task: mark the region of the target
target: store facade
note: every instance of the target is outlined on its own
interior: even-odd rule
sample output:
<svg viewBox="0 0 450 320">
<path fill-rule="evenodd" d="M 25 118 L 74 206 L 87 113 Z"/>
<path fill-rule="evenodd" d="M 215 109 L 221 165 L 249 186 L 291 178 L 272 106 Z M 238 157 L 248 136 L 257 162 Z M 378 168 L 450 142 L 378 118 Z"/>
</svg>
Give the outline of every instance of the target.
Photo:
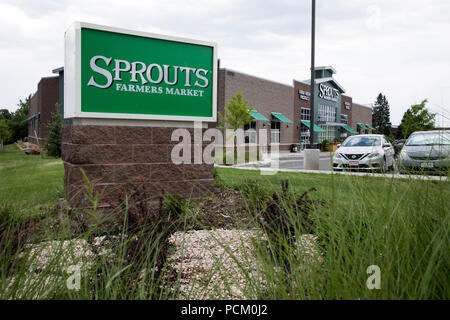
<svg viewBox="0 0 450 320">
<path fill-rule="evenodd" d="M 28 141 L 40 145 L 47 135 L 47 126 L 51 119 L 53 113 L 58 111 L 59 99 L 58 95 L 59 87 L 59 77 L 44 77 L 39 82 L 37 86 L 37 91 L 32 96 L 29 102 L 28 111 L 28 118 L 23 121 L 28 123 Z"/>
<path fill-rule="evenodd" d="M 344 94 L 345 90 L 333 77 L 336 72 L 332 66 L 326 67 L 317 67 L 316 70 L 314 114 L 314 144 L 321 144 L 325 142 L 332 143 L 336 141 L 341 141 L 351 135 L 359 134 L 352 122 L 355 117 L 353 113 L 353 98 Z M 300 117 L 300 132 L 298 133 L 302 150 L 310 145 L 311 99 L 311 84 L 310 80 L 300 81 L 294 80 L 294 108 L 296 116 Z M 366 123 L 371 123 L 371 119 L 365 117 L 360 120 Z M 370 113 L 371 118 L 371 107 L 364 107 L 367 111 L 364 115 Z"/>
<path fill-rule="evenodd" d="M 276 144 L 280 150 L 289 150 L 292 144 L 299 145 L 303 149 L 310 145 L 309 128 L 311 120 L 311 88 L 309 80 L 301 81 L 293 80 L 292 86 L 257 77 L 233 70 L 221 68 L 218 73 L 217 111 L 223 114 L 225 107 L 240 90 L 243 94 L 243 99 L 248 101 L 254 121 L 244 127 L 244 141 L 245 145 L 257 144 L 261 141 L 260 132 L 265 132 L 264 140 L 270 145 Z M 331 67 L 317 67 L 316 71 L 315 104 L 315 144 L 321 144 L 325 139 L 332 143 L 335 140 L 343 140 L 351 135 L 369 133 L 374 132 L 371 121 L 372 113 L 372 108 L 360 104 L 354 103 L 352 97 L 344 94 L 345 90 L 332 76 L 337 72 Z M 43 78 L 39 84 L 37 93 L 34 95 L 30 104 L 29 138 L 32 142 L 39 120 L 39 127 L 38 138 L 45 139 L 45 119 L 49 118 L 52 112 L 58 110 L 62 115 L 64 106 L 63 78 L 64 68 L 60 68 L 53 71 L 60 77 Z M 223 124 L 219 121 L 208 124 L 209 127 L 215 127 Z M 44 99 L 42 104 L 37 102 L 44 96 L 49 98 Z M 58 101 L 59 110 L 55 106 Z M 51 82 L 51 86 L 46 85 Z"/>
<path fill-rule="evenodd" d="M 296 134 L 296 126 L 292 104 L 294 91 L 292 86 L 279 83 L 228 69 L 220 69 L 218 75 L 218 113 L 224 114 L 225 107 L 240 90 L 243 95 L 243 99 L 248 101 L 248 106 L 254 109 L 250 112 L 254 121 L 244 127 L 244 140 L 245 145 L 257 144 L 261 141 L 266 141 L 270 145 L 276 144 L 281 149 L 289 149 L 290 145 L 294 143 Z M 219 121 L 214 125 L 219 126 L 224 124 Z M 261 132 L 265 133 L 265 137 L 260 136 Z"/>
</svg>

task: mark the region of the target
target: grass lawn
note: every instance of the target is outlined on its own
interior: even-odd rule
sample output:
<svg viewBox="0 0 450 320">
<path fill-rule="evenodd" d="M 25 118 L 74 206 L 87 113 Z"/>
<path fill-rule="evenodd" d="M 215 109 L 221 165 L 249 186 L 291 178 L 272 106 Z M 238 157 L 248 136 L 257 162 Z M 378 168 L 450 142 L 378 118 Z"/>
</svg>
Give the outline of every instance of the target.
<svg viewBox="0 0 450 320">
<path fill-rule="evenodd" d="M 247 185 L 265 192 L 281 191 L 281 180 L 289 179 L 289 184 L 298 195 L 313 187 L 318 190 L 310 194 L 312 198 L 324 200 L 328 205 L 324 208 L 319 208 L 312 214 L 317 226 L 315 232 L 321 242 L 325 252 L 324 261 L 325 269 L 311 276 L 312 285 L 296 273 L 291 283 L 300 283 L 304 287 L 299 298 L 342 299 L 450 299 L 450 280 L 447 275 L 450 265 L 449 245 L 450 207 L 450 182 L 352 176 L 293 173 L 279 173 L 273 176 L 261 176 L 258 171 L 241 171 L 225 168 L 216 169 L 216 175 L 221 185 L 241 189 Z M 380 266 L 381 272 L 381 290 L 368 290 L 365 286 L 368 275 L 365 270 L 372 265 Z M 274 285 L 274 296 L 278 299 L 287 299 L 293 295 L 292 288 L 284 288 Z M 300 217 L 289 209 L 287 211 L 291 224 L 295 225 Z M 273 283 L 283 282 L 283 276 L 274 276 Z M 256 191 L 248 192 L 250 199 Z M 280 207 L 287 207 L 285 203 L 280 203 Z M 268 262 L 269 270 L 274 266 Z M 300 235 L 303 230 L 297 230 Z"/>
<path fill-rule="evenodd" d="M 0 207 L 7 205 L 13 208 L 17 212 L 28 214 L 34 214 L 39 212 L 39 207 L 48 207 L 56 204 L 58 199 L 63 196 L 63 182 L 64 168 L 61 160 L 43 155 L 27 155 L 21 151 L 14 145 L 7 145 L 0 152 Z"/>
<path fill-rule="evenodd" d="M 364 176 L 311 174 L 305 173 L 280 173 L 270 176 L 261 175 L 259 171 L 247 171 L 224 168 L 216 168 L 218 183 L 231 188 L 239 189 L 249 181 L 253 181 L 260 187 L 268 191 L 281 191 L 281 181 L 288 179 L 291 187 L 298 192 L 303 192 L 313 187 L 318 191 L 313 193 L 313 197 L 325 200 L 335 206 L 341 207 L 346 211 L 351 208 L 357 211 L 378 208 L 384 210 L 388 203 L 402 200 L 402 206 L 422 204 L 422 208 L 442 207 L 443 203 L 434 201 L 438 199 L 445 201 L 450 198 L 450 181 L 417 181 L 405 179 L 398 179 Z M 422 191 L 426 195 L 432 195 L 435 200 L 427 204 L 428 197 L 411 198 L 407 196 L 417 192 L 419 195 Z"/>
<path fill-rule="evenodd" d="M 450 267 L 449 243 L 450 207 L 450 182 L 354 176 L 295 173 L 280 173 L 270 176 L 262 176 L 259 171 L 245 171 L 228 168 L 215 168 L 216 185 L 239 190 L 239 196 L 248 204 L 241 209 L 254 219 L 267 212 L 273 192 L 278 193 L 276 206 L 289 223 L 294 236 L 275 230 L 276 246 L 263 245 L 261 250 L 256 253 L 267 283 L 263 289 L 256 284 L 254 288 L 260 299 L 450 299 L 450 279 L 447 274 Z M 57 199 L 63 195 L 63 166 L 61 160 L 42 156 L 27 156 L 14 146 L 6 146 L 0 153 L 0 208 L 14 208 L 14 212 L 30 215 L 39 213 L 39 207 L 51 207 L 57 203 Z M 306 217 L 295 205 L 295 199 L 310 188 L 316 188 L 308 195 L 314 200 L 322 200 L 326 205 L 312 205 L 307 214 L 314 223 L 313 233 L 318 238 L 322 262 L 306 272 L 297 247 L 293 247 L 290 238 L 298 239 L 306 233 L 300 221 Z M 75 298 L 91 299 L 94 291 L 96 297 L 148 298 L 142 293 L 137 296 L 123 294 L 122 282 L 113 293 L 109 288 L 112 280 L 108 274 L 103 274 L 101 281 L 107 286 L 93 289 L 89 287 Z M 374 265 L 381 269 L 381 290 L 369 290 L 366 285 L 368 267 Z M 3 258 L 0 269 L 5 279 L 13 272 L 7 258 Z M 290 194 L 281 192 L 281 181 L 289 180 Z M 117 276 L 125 266 L 119 262 L 110 273 Z M 148 251 L 148 258 L 152 258 L 152 251 Z M 128 280 L 121 280 L 131 286 Z M 120 245 L 117 250 L 126 248 Z"/>
</svg>

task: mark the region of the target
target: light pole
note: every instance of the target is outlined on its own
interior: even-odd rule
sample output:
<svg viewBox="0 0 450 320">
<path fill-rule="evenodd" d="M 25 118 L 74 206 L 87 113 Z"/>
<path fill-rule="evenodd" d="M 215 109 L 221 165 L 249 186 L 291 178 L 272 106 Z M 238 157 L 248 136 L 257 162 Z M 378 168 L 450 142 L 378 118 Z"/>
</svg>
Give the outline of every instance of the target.
<svg viewBox="0 0 450 320">
<path fill-rule="evenodd" d="M 310 110 L 310 148 L 313 149 L 314 137 L 314 118 L 315 88 L 315 16 L 316 4 L 316 0 L 312 0 L 312 17 L 311 40 L 311 87 Z"/>
</svg>

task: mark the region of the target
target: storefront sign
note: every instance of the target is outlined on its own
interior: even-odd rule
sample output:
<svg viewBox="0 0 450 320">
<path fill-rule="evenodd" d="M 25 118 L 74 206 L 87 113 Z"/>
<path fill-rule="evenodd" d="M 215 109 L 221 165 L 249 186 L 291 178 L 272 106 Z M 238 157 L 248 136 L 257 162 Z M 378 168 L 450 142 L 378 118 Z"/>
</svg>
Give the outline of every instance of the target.
<svg viewBox="0 0 450 320">
<path fill-rule="evenodd" d="M 345 105 L 345 109 L 350 110 L 351 104 L 350 102 L 345 102 L 344 105 Z"/>
<path fill-rule="evenodd" d="M 310 94 L 311 96 L 310 92 L 305 91 L 303 90 L 299 90 L 299 98 L 302 100 L 309 101 L 310 99 Z"/>
<path fill-rule="evenodd" d="M 333 88 L 322 83 L 319 86 L 319 98 L 320 98 L 331 101 L 338 101 L 339 95 L 339 90 Z"/>
<path fill-rule="evenodd" d="M 197 121 L 216 121 L 217 51 L 215 44 L 204 42 L 118 29 L 83 23 L 76 23 L 66 32 L 65 57 L 65 118 L 104 118 Z"/>
</svg>

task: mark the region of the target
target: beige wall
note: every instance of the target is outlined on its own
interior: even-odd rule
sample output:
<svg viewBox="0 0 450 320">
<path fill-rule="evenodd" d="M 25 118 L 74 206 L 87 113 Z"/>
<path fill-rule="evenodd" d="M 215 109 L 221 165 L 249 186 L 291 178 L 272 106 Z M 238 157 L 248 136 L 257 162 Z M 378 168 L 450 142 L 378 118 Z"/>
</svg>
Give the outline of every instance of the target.
<svg viewBox="0 0 450 320">
<path fill-rule="evenodd" d="M 225 69 L 220 69 L 219 73 L 218 100 L 218 111 L 223 113 L 225 105 L 228 104 L 232 97 L 236 95 L 238 91 L 242 91 L 243 95 L 243 99 L 249 101 L 249 106 L 253 108 L 270 120 L 271 118 L 271 112 L 277 112 L 281 113 L 295 123 L 293 103 L 293 87 L 268 80 Z M 281 144 L 299 143 L 293 138 L 296 131 L 295 124 L 291 124 L 281 123 Z M 262 128 L 270 129 L 270 122 L 265 122 L 257 121 L 257 129 Z"/>
<path fill-rule="evenodd" d="M 351 127 L 356 130 L 357 130 L 357 123 L 360 122 L 360 123 L 372 125 L 372 108 L 370 107 L 364 106 L 353 102 L 352 107 L 353 108 L 352 113 Z"/>
</svg>

